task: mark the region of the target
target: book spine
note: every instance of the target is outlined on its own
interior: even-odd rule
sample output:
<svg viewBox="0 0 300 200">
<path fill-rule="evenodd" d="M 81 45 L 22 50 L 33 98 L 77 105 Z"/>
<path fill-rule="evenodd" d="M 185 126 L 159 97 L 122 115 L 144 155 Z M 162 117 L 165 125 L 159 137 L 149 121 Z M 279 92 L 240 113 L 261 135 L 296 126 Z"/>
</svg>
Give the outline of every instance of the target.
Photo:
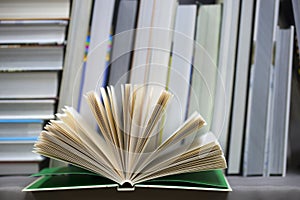
<svg viewBox="0 0 300 200">
<path fill-rule="evenodd" d="M 113 12 L 115 1 L 113 0 L 103 0 L 101 1 L 95 1 L 93 12 L 91 28 L 90 41 L 89 51 L 87 57 L 84 76 L 81 81 L 82 87 L 82 91 L 79 93 L 85 94 L 89 91 L 98 89 L 103 86 L 106 79 L 105 75 L 106 67 L 106 62 L 107 50 L 109 43 L 109 38 L 111 30 L 112 20 L 113 16 Z M 96 121 L 94 120 L 92 115 L 90 112 L 89 107 L 85 101 L 81 99 L 80 102 L 80 109 L 79 111 L 81 115 L 91 122 L 93 127 L 97 127 Z M 82 95 L 81 98 L 85 98 Z"/>
<path fill-rule="evenodd" d="M 215 97 L 213 102 L 214 106 L 213 114 L 212 118 L 211 131 L 218 137 L 220 144 L 226 156 L 229 123 L 232 103 L 233 80 L 234 76 L 235 67 L 236 51 L 238 31 L 238 26 L 240 2 L 239 0 L 234 0 L 232 1 L 224 1 L 223 5 L 222 22 L 221 32 L 220 47 L 220 51 L 218 61 L 218 71 L 217 75 Z"/>
<path fill-rule="evenodd" d="M 228 167 L 227 174 L 240 174 L 241 172 L 240 165 L 241 167 L 242 155 L 243 139 L 245 130 L 244 129 L 246 122 L 246 114 L 247 96 L 250 67 L 249 67 L 251 59 L 251 47 L 253 24 L 253 17 L 255 1 L 253 0 L 249 0 L 247 1 L 243 1 L 241 7 L 241 15 L 240 20 L 237 59 L 234 90 L 233 101 L 230 136 L 229 144 L 228 161 Z"/>
<path fill-rule="evenodd" d="M 274 32 L 275 21 L 276 19 L 275 15 L 278 14 L 278 7 L 279 1 L 268 0 L 270 1 L 258 0 L 257 5 L 259 8 L 256 16 L 257 20 L 256 35 L 255 34 L 256 39 L 255 43 L 254 62 L 251 77 L 253 81 L 250 87 L 248 107 L 249 118 L 246 125 L 246 144 L 245 149 L 244 164 L 244 175 L 262 175 L 264 166 L 264 151 L 266 143 L 266 131 L 268 106 L 270 73 L 270 69 L 272 62 L 272 51 Z"/>
<path fill-rule="evenodd" d="M 123 84 L 128 82 L 130 64 L 131 60 L 131 56 L 133 48 L 134 34 L 134 30 L 136 22 L 136 18 L 138 9 L 138 0 L 121 0 L 119 5 L 116 24 L 115 33 L 113 37 L 113 43 L 111 59 L 109 81 L 109 85 Z"/>
</svg>

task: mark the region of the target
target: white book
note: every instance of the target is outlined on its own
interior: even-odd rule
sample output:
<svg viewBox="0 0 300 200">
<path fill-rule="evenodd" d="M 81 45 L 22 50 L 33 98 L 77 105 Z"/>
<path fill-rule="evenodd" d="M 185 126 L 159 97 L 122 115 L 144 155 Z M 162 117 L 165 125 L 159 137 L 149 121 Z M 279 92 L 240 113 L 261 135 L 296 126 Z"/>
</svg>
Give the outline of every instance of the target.
<svg viewBox="0 0 300 200">
<path fill-rule="evenodd" d="M 153 92 L 153 99 L 158 99 L 160 92 L 166 88 L 168 84 L 167 81 L 169 69 L 169 64 L 173 33 L 176 11 L 178 3 L 177 0 L 167 0 L 163 1 L 153 0 L 141 0 L 140 5 L 136 34 L 133 59 L 130 75 L 130 83 L 135 84 L 141 84 L 152 85 L 156 88 Z M 156 131 L 157 133 L 157 140 L 161 139 L 162 127 L 157 127 Z"/>
<path fill-rule="evenodd" d="M 151 57 L 150 61 L 148 79 L 148 83 L 157 85 L 163 89 L 168 85 L 167 80 L 169 65 L 171 49 L 176 12 L 178 3 L 177 0 L 168 0 L 162 1 L 154 0 L 155 2 L 153 21 L 151 33 L 151 37 L 150 41 L 151 43 L 149 47 L 151 48 L 149 53 Z"/>
<path fill-rule="evenodd" d="M 0 175 L 16 175 L 37 173 L 39 170 L 39 164 L 43 159 L 43 157 L 39 155 L 32 152 L 33 150 L 33 146 L 35 141 L 26 141 L 28 142 L 20 141 L 1 141 L 0 139 Z"/>
<path fill-rule="evenodd" d="M 7 119 L 3 119 L 5 120 L 0 120 L 0 141 L 9 140 L 25 141 L 32 140 L 38 137 L 38 136 L 43 128 L 44 121 L 39 119 L 33 120 L 21 120 L 15 119 L 17 120 Z"/>
<path fill-rule="evenodd" d="M 135 41 L 133 61 L 131 68 L 130 82 L 134 84 L 149 83 L 155 84 L 163 88 L 166 86 L 167 82 L 168 68 L 170 55 L 173 30 L 176 11 L 177 4 L 177 0 L 168 0 L 164 1 L 152 0 L 143 0 L 140 4 L 140 8 Z"/>
<path fill-rule="evenodd" d="M 1 62 L 0 66 L 0 70 L 7 71 L 40 70 L 61 70 L 63 65 L 64 46 L 22 46 L 16 45 L 18 46 L 10 45 L 2 45 L 0 48 L 0 58 Z"/>
<path fill-rule="evenodd" d="M 54 117 L 55 99 L 50 99 L 52 100 L 0 100 L 0 119 L 53 119 Z"/>
<path fill-rule="evenodd" d="M 167 109 L 166 114 L 166 121 L 171 123 L 166 123 L 163 136 L 165 140 L 171 133 L 183 123 L 186 118 L 188 102 L 190 83 L 190 78 L 192 67 L 192 61 L 194 45 L 194 40 L 196 20 L 197 5 L 179 5 L 177 9 L 175 23 L 173 38 L 172 60 L 170 69 L 168 89 L 174 96 L 173 99 Z"/>
<path fill-rule="evenodd" d="M 27 1 L 19 0 L 0 0 L 0 19 L 10 19 L 8 20 L 15 19 L 68 19 L 70 11 L 70 0 L 50 0 L 52 1 L 44 0 L 25 0 Z"/>
<path fill-rule="evenodd" d="M 90 41 L 89 50 L 85 67 L 83 71 L 82 78 L 81 82 L 82 88 L 80 95 L 84 94 L 92 90 L 96 90 L 103 86 L 106 76 L 105 72 L 106 68 L 106 58 L 107 50 L 109 42 L 109 37 L 111 29 L 115 0 L 102 0 L 100 1 L 95 1 L 93 9 L 92 21 L 90 35 Z M 82 115 L 87 118 L 89 122 L 94 122 L 92 126 L 97 127 L 96 122 L 93 118 L 91 113 L 87 104 L 83 99 L 85 97 L 81 96 L 80 105 L 79 110 Z"/>
<path fill-rule="evenodd" d="M 273 93 L 271 101 L 272 109 L 272 115 L 269 116 L 268 121 L 270 121 L 269 134 L 268 156 L 265 158 L 267 163 L 267 175 L 281 175 L 285 177 L 286 171 L 288 140 L 290 108 L 291 93 L 292 71 L 293 56 L 294 28 L 286 29 L 286 30 L 277 28 L 276 35 L 276 53 L 275 60 L 273 84 L 269 89 L 273 89 Z"/>
<path fill-rule="evenodd" d="M 129 69 L 130 69 L 131 58 L 133 53 L 132 50 L 134 46 L 135 32 L 135 25 L 137 20 L 138 6 L 138 0 L 121 0 L 118 7 L 116 24 L 115 27 L 115 32 L 113 37 L 111 58 L 110 61 L 109 85 L 119 86 L 122 84 L 127 83 L 130 75 Z"/>
<path fill-rule="evenodd" d="M 83 1 L 72 1 L 72 10 L 70 23 L 68 28 L 67 43 L 65 51 L 64 62 L 62 77 L 60 87 L 59 96 L 59 100 L 57 108 L 57 111 L 59 111 L 66 106 L 71 106 L 77 109 L 81 98 L 80 92 L 81 82 L 81 78 L 83 71 L 83 66 L 87 35 L 89 29 L 93 0 L 85 0 Z M 63 164 L 60 162 L 56 162 L 52 159 L 50 159 L 50 167 L 56 167 Z"/>
<path fill-rule="evenodd" d="M 212 118 L 215 94 L 216 81 L 217 75 L 217 68 L 219 52 L 219 46 L 221 27 L 221 11 L 222 9 L 221 4 L 217 4 L 213 5 L 200 5 L 198 15 L 197 28 L 195 49 L 193 74 L 192 75 L 191 92 L 189 108 L 189 114 L 193 113 L 196 110 L 198 110 L 206 121 L 208 125 L 200 131 L 202 132 L 206 132 L 210 131 L 212 123 Z"/>
<path fill-rule="evenodd" d="M 151 43 L 150 39 L 152 22 L 153 20 L 152 18 L 154 10 L 154 0 L 141 0 L 139 6 L 138 18 L 135 36 L 135 43 L 134 43 L 132 63 L 130 71 L 130 83 L 134 84 L 138 84 L 145 83 L 148 78 L 147 71 L 149 67 L 147 66 L 150 62 L 149 50 L 149 46 Z"/>
<path fill-rule="evenodd" d="M 0 21 L 0 43 L 3 44 L 59 44 L 63 44 L 65 41 L 66 28 L 69 21 L 63 20 L 48 20 L 50 21 L 42 20 L 24 20 L 22 21 Z"/>
<path fill-rule="evenodd" d="M 38 72 L 0 72 L 0 98 L 4 99 L 11 98 L 57 98 L 58 82 L 58 72 L 54 71 L 50 71 L 44 72 L 36 71 Z"/>
<path fill-rule="evenodd" d="M 240 167 L 242 159 L 242 151 L 244 132 L 246 109 L 246 105 L 248 86 L 248 81 L 250 66 L 249 67 L 251 56 L 252 30 L 253 15 L 254 7 L 254 0 L 242 1 L 240 22 L 237 57 L 235 76 L 234 94 L 233 96 L 231 125 L 229 146 L 228 159 L 228 165 L 227 174 L 239 174 L 241 171 Z"/>
<path fill-rule="evenodd" d="M 240 0 L 233 0 L 231 1 L 224 1 L 223 7 L 222 22 L 221 30 L 220 49 L 218 64 L 218 70 L 216 84 L 216 89 L 214 101 L 214 108 L 211 127 L 211 131 L 218 137 L 220 144 L 224 151 L 226 156 L 228 133 L 228 131 L 230 116 L 232 98 L 233 84 L 233 80 L 235 68 L 236 52 L 238 32 L 238 26 L 240 6 Z"/>
<path fill-rule="evenodd" d="M 14 161 L 39 161 L 41 160 L 41 156 L 32 152 L 33 151 L 34 143 L 37 141 L 13 141 L 15 140 L 9 141 L 1 141 L 0 139 L 0 162 L 7 161 L 13 162 Z"/>
<path fill-rule="evenodd" d="M 85 51 L 85 44 L 88 31 L 91 14 L 92 6 L 92 0 L 87 0 L 83 1 L 72 1 L 72 11 L 71 16 L 72 20 L 70 22 L 68 30 L 68 44 L 65 51 L 63 72 L 60 86 L 58 108 L 59 111 L 66 105 L 75 107 L 77 110 L 79 99 L 81 98 L 79 94 L 80 92 L 80 86 L 84 55 Z"/>
<path fill-rule="evenodd" d="M 254 62 L 251 68 L 248 103 L 247 108 L 247 118 L 245 136 L 245 141 L 243 165 L 243 176 L 252 175 L 263 175 L 265 165 L 266 143 L 268 139 L 267 126 L 268 107 L 269 97 L 270 69 L 272 65 L 273 42 L 275 26 L 277 23 L 277 19 L 279 8 L 279 1 L 268 1 L 260 0 L 257 2 L 254 38 L 255 45 Z"/>
</svg>

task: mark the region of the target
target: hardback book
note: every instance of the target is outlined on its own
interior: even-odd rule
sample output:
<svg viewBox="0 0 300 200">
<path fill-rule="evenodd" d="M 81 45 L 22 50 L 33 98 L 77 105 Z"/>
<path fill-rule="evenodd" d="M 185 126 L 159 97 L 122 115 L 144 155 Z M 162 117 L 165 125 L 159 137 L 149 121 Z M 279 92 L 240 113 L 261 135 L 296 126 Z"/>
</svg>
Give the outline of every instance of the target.
<svg viewBox="0 0 300 200">
<path fill-rule="evenodd" d="M 177 8 L 178 4 L 178 0 L 168 0 L 164 1 L 152 0 L 142 0 L 140 2 L 135 41 L 134 50 L 130 72 L 130 83 L 135 84 L 142 84 L 147 83 L 157 87 L 158 89 L 153 91 L 158 94 L 153 94 L 154 99 L 158 97 L 160 89 L 164 89 L 168 86 L 170 71 L 170 67 L 172 43 Z M 157 135 L 158 140 L 162 138 L 162 134 Z M 158 127 L 162 133 L 164 131 L 163 128 Z"/>
<path fill-rule="evenodd" d="M 215 4 L 211 5 L 200 5 L 198 13 L 197 28 L 194 60 L 193 66 L 194 66 L 192 75 L 191 88 L 191 95 L 189 105 L 189 112 L 192 113 L 196 109 L 202 110 L 202 116 L 207 120 L 207 126 L 200 131 L 210 131 L 211 127 L 214 104 L 215 92 L 218 69 L 217 64 L 218 66 L 219 45 L 221 28 L 221 24 L 222 4 Z"/>
<path fill-rule="evenodd" d="M 119 86 L 122 84 L 128 83 L 130 73 L 129 72 L 132 54 L 133 47 L 134 43 L 135 27 L 137 17 L 138 7 L 138 0 L 121 0 L 119 3 L 115 28 L 115 32 L 112 41 L 112 50 L 110 62 L 110 70 L 108 84 L 111 85 Z"/>
<path fill-rule="evenodd" d="M 155 84 L 159 87 L 163 87 L 167 85 L 168 68 L 169 64 L 173 33 L 175 18 L 178 2 L 175 0 L 157 1 L 159 0 L 140 0 L 139 10 L 136 33 L 134 48 L 134 51 L 130 74 L 130 83 L 135 84 L 151 83 Z"/>
<path fill-rule="evenodd" d="M 35 159 L 40 157 L 40 155 L 38 155 L 32 152 L 32 150 L 33 146 L 37 139 L 37 137 L 28 139 L 29 140 L 20 140 L 18 137 L 17 139 L 13 138 L 7 139 L 9 138 L 4 138 L 0 137 L 0 143 L 1 161 L 12 161 L 14 160 L 19 161 L 23 161 Z"/>
<path fill-rule="evenodd" d="M 31 100 L 16 99 L 12 100 L 0 100 L 0 119 L 54 119 L 55 100 L 53 99 L 43 100 L 45 99 L 37 100 Z"/>
<path fill-rule="evenodd" d="M 153 19 L 152 18 L 154 10 L 154 5 L 153 4 L 154 0 L 146 1 L 148 0 L 142 0 L 139 4 L 139 9 L 138 13 L 136 29 L 135 33 L 134 50 L 132 59 L 132 63 L 130 71 L 130 80 L 129 82 L 133 84 L 143 83 L 147 81 L 148 74 L 146 72 L 147 67 L 146 64 L 150 62 L 149 49 L 147 48 L 151 43 L 150 39 L 151 31 L 151 27 Z"/>
<path fill-rule="evenodd" d="M 33 138 L 25 138 L 21 139 L 21 137 L 15 138 L 7 138 L 0 137 L 0 175 L 29 175 L 33 173 L 37 173 L 39 170 L 39 164 L 43 159 L 43 157 L 39 155 L 33 153 L 32 150 L 34 143 L 37 139 L 37 137 Z"/>
<path fill-rule="evenodd" d="M 12 21 L 0 20 L 0 43 L 3 44 L 64 44 L 65 40 L 65 36 L 68 23 L 68 20 L 26 20 Z"/>
<path fill-rule="evenodd" d="M 241 174 L 241 166 L 243 145 L 244 133 L 245 132 L 244 128 L 246 120 L 246 115 L 247 99 L 250 68 L 251 56 L 251 45 L 252 43 L 254 10 L 255 0 L 250 0 L 248 1 L 243 1 L 241 6 L 241 10 L 239 26 L 239 33 L 236 59 L 235 82 L 233 92 L 232 103 L 231 124 L 230 135 L 228 154 L 228 165 L 227 174 Z"/>
<path fill-rule="evenodd" d="M 279 1 L 270 1 L 258 0 L 256 6 L 256 14 L 254 34 L 255 49 L 254 53 L 253 64 L 251 67 L 247 111 L 247 117 L 245 135 L 245 141 L 243 163 L 243 176 L 254 175 L 263 175 L 266 164 L 265 159 L 268 139 L 269 137 L 267 127 L 268 121 L 267 121 L 270 102 L 269 89 L 271 74 L 275 33 L 279 8 Z"/>
<path fill-rule="evenodd" d="M 34 143 L 37 139 L 39 134 L 43 128 L 44 121 L 39 119 L 1 119 L 0 122 L 0 175 L 29 175 L 33 173 L 37 173 L 39 170 L 39 163 L 43 160 L 42 156 L 33 153 L 32 150 Z"/>
<path fill-rule="evenodd" d="M 36 45 L 0 45 L 0 58 L 1 62 L 0 69 L 2 71 L 15 71 L 38 70 L 61 70 L 63 66 L 64 46 L 62 45 L 53 46 L 41 45 L 40 46 Z"/>
<path fill-rule="evenodd" d="M 179 5 L 177 8 L 176 15 L 173 38 L 172 58 L 170 64 L 169 77 L 168 90 L 173 93 L 175 97 L 170 103 L 166 111 L 165 120 L 173 122 L 171 123 L 166 123 L 164 127 L 164 133 L 170 133 L 176 129 L 178 125 L 182 124 L 185 120 L 187 115 L 188 102 L 189 96 L 190 83 L 190 79 L 192 68 L 193 58 L 194 42 L 195 30 L 197 7 L 196 5 Z M 164 138 L 166 138 L 170 135 L 163 134 Z"/>
<path fill-rule="evenodd" d="M 168 86 L 168 81 L 170 60 L 172 41 L 174 33 L 174 28 L 178 4 L 178 0 L 169 0 L 163 1 L 153 0 L 154 8 L 152 18 L 150 34 L 150 42 L 148 46 L 148 54 L 151 60 L 145 65 L 148 66 L 148 73 L 147 82 L 154 84 L 160 87 Z"/>
<path fill-rule="evenodd" d="M 58 110 L 59 110 L 66 105 L 73 106 L 77 109 L 77 106 L 80 98 L 80 80 L 83 69 L 82 65 L 85 53 L 85 46 L 87 34 L 89 29 L 93 0 L 87 0 L 85 1 L 72 1 L 72 10 L 70 23 L 68 29 L 68 33 L 67 37 L 68 39 L 66 49 L 65 47 L 64 63 L 61 82 L 60 87 L 59 95 Z M 70 91 L 70 84 L 72 85 L 72 89 Z"/>
<path fill-rule="evenodd" d="M 0 140 L 19 140 L 21 141 L 36 140 L 39 134 L 43 128 L 44 121 L 39 119 L 0 119 Z"/>
<path fill-rule="evenodd" d="M 35 145 L 34 152 L 55 159 L 69 163 L 84 170 L 84 171 L 71 167 L 56 169 L 50 169 L 41 173 L 42 177 L 27 187 L 24 191 L 97 187 L 113 187 L 118 186 L 118 190 L 132 190 L 136 187 L 159 187 L 192 189 L 231 190 L 221 170 L 226 168 L 226 162 L 219 144 L 212 133 L 197 135 L 197 131 L 207 124 L 198 112 L 194 113 L 165 140 L 159 143 L 155 142 L 157 131 L 167 106 L 172 97 L 170 92 L 162 90 L 158 98 L 153 98 L 155 87 L 147 85 L 134 85 L 126 84 L 121 87 L 121 96 L 117 96 L 113 86 L 89 92 L 85 96 L 89 106 L 98 125 L 98 133 L 73 107 L 65 107 L 63 114 L 57 114 L 57 120 L 52 120 L 45 127 Z M 181 143 L 186 137 L 193 137 L 190 143 Z M 117 104 L 117 98 L 121 98 L 121 103 Z M 79 176 L 87 173 L 92 176 Z M 69 181 L 64 178 L 67 173 Z M 59 172 L 64 176 L 57 176 Z M 82 182 L 75 180 L 87 180 Z"/>
<path fill-rule="evenodd" d="M 56 98 L 58 90 L 58 71 L 28 71 L 24 72 L 0 72 L 0 98 L 5 99 L 28 98 L 32 99 L 33 98 Z"/>
<path fill-rule="evenodd" d="M 232 93 L 233 89 L 235 65 L 238 31 L 238 27 L 240 7 L 240 0 L 235 0 L 231 1 L 223 1 L 222 20 L 220 40 L 220 45 L 217 74 L 216 83 L 213 112 L 211 124 L 211 131 L 216 134 L 222 147 L 226 155 L 229 127 L 230 115 L 231 111 L 232 99 Z"/>
<path fill-rule="evenodd" d="M 79 107 L 78 109 L 80 113 L 87 118 L 91 116 L 88 106 L 85 101 L 82 100 L 83 95 L 87 92 L 96 88 L 99 88 L 106 84 L 105 82 L 107 74 L 106 65 L 106 59 L 107 51 L 109 44 L 109 38 L 111 29 L 114 10 L 115 0 L 102 0 L 100 1 L 95 1 L 93 7 L 93 11 L 91 20 L 90 39 L 90 43 L 86 63 L 81 62 L 81 68 L 83 68 L 81 76 L 81 83 L 79 97 Z M 90 121 L 96 129 L 96 122 L 91 119 Z"/>
<path fill-rule="evenodd" d="M 290 27 L 289 29 L 281 29 L 277 28 L 276 33 L 276 48 L 275 65 L 273 71 L 273 82 L 270 86 L 270 90 L 272 90 L 271 103 L 271 109 L 272 111 L 270 116 L 268 116 L 269 134 L 269 145 L 267 145 L 267 154 L 265 158 L 266 166 L 267 170 L 266 175 L 280 175 L 285 176 L 286 172 L 287 157 L 288 139 L 289 126 L 291 93 L 292 71 L 294 39 L 294 28 Z"/>
<path fill-rule="evenodd" d="M 30 20 L 35 19 L 33 20 L 40 19 L 69 19 L 70 7 L 70 0 L 56 0 L 52 1 L 42 0 L 29 0 L 25 2 L 21 0 L 4 0 L 0 2 L 0 19 L 11 20 L 27 19 Z"/>
</svg>

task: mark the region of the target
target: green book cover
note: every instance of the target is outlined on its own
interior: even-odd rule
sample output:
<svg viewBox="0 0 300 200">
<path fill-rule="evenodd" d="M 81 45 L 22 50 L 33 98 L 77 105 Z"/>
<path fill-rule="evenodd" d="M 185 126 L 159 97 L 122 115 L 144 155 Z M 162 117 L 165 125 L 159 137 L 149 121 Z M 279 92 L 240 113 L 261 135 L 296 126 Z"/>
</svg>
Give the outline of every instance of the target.
<svg viewBox="0 0 300 200">
<path fill-rule="evenodd" d="M 33 176 L 42 176 L 34 182 L 22 190 L 25 191 L 36 191 L 59 190 L 76 189 L 99 188 L 116 187 L 119 191 L 126 190 L 134 190 L 134 188 L 124 186 L 122 187 L 113 181 L 99 175 L 74 166 L 67 166 L 69 167 L 49 168 L 45 169 Z M 231 189 L 222 171 L 223 170 L 211 170 L 209 171 L 205 171 L 189 173 L 167 176 L 151 180 L 135 185 L 135 187 L 161 188 L 178 189 L 210 190 L 215 191 L 231 191 Z"/>
</svg>

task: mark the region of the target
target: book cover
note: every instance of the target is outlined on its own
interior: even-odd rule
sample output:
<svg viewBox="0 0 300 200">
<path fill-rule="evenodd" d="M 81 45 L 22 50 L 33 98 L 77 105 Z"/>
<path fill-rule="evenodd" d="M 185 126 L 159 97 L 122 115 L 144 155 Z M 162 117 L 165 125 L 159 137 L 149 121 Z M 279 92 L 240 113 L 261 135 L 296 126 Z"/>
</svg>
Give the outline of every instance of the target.
<svg viewBox="0 0 300 200">
<path fill-rule="evenodd" d="M 130 190 L 134 190 L 135 188 L 131 188 L 121 187 L 119 185 L 107 178 L 73 166 L 66 167 L 50 168 L 45 169 L 38 173 L 34 174 L 34 176 L 41 176 L 38 179 L 26 187 L 23 191 L 40 191 L 63 190 L 83 189 L 98 188 L 116 187 L 118 191 Z M 223 170 L 210 170 L 212 171 L 207 171 L 168 176 L 151 180 L 135 185 L 136 189 L 143 187 L 152 188 L 185 189 L 199 190 L 218 191 L 231 191 L 231 188 L 222 171 Z"/>
</svg>

